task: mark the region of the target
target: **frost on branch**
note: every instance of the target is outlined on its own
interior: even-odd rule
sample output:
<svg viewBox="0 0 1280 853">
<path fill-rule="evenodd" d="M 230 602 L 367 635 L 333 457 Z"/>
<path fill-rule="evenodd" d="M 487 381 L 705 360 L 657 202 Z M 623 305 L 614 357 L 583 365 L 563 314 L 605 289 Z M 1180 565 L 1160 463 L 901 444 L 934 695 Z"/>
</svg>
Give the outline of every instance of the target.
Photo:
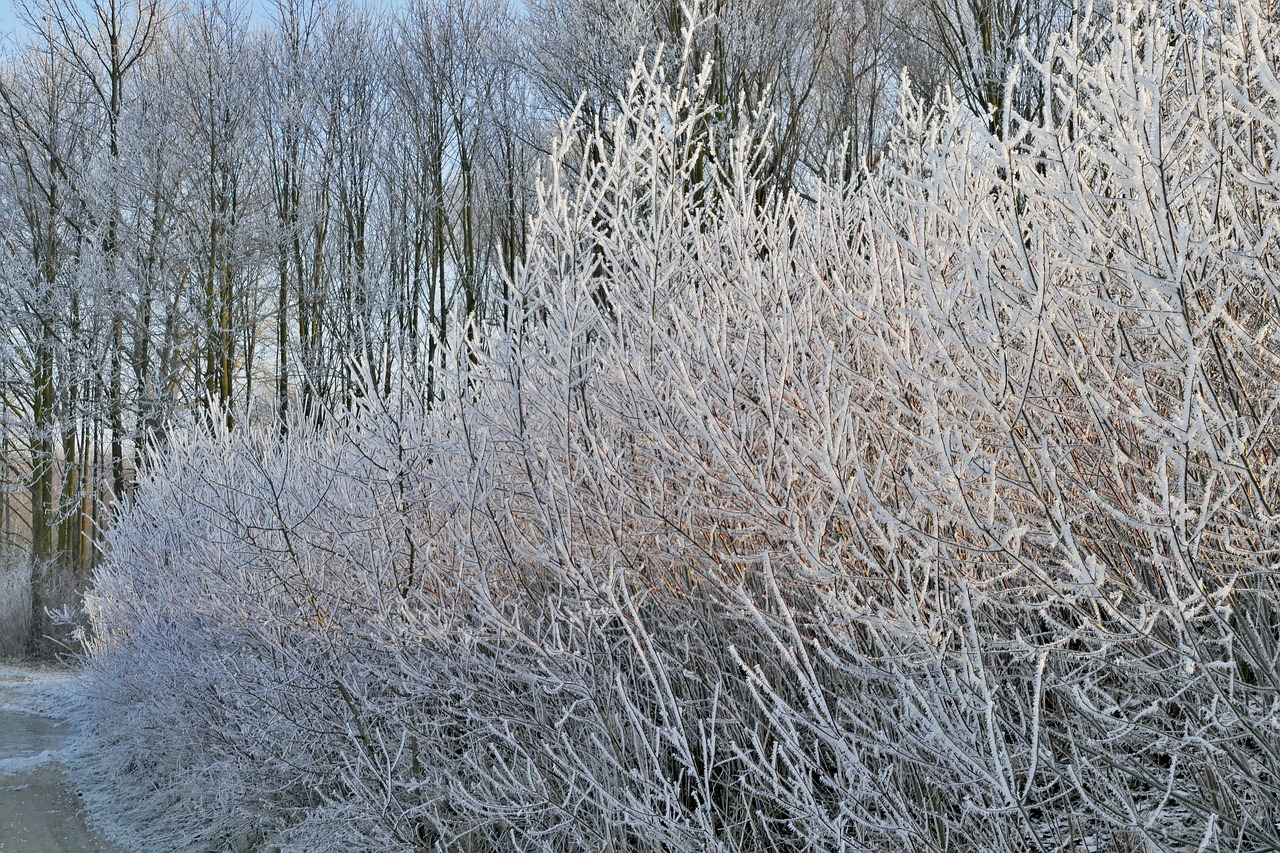
<svg viewBox="0 0 1280 853">
<path fill-rule="evenodd" d="M 135 847 L 168 850 L 271 843 L 292 850 L 1265 850 L 1280 847 L 1276 565 L 1280 383 L 1276 238 L 1279 33 L 1257 4 L 1126 7 L 1108 24 L 1060 38 L 1048 63 L 1046 115 L 998 141 L 954 103 L 929 111 L 907 99 L 890 152 L 866 180 L 774 195 L 753 179 L 757 138 L 706 122 L 695 67 L 677 85 L 642 65 L 613 113 L 585 136 L 567 135 L 544 180 L 509 337 L 492 345 L 445 407 L 374 395 L 348 420 L 283 438 L 233 433 L 177 438 L 114 530 L 112 557 L 96 579 L 91 702 L 98 795 L 139 829 Z"/>
</svg>

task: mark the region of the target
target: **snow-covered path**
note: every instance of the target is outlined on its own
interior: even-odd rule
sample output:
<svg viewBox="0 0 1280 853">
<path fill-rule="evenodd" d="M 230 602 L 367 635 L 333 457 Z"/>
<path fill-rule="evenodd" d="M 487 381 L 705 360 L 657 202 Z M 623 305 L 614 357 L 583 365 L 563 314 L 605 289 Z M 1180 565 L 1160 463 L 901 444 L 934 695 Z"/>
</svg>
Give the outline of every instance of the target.
<svg viewBox="0 0 1280 853">
<path fill-rule="evenodd" d="M 119 849 L 88 829 L 81 808 L 81 801 L 63 773 L 60 761 L 74 734 L 66 727 L 38 713 L 34 695 L 50 682 L 66 676 L 59 673 L 0 666 L 0 853 L 118 853 Z"/>
</svg>

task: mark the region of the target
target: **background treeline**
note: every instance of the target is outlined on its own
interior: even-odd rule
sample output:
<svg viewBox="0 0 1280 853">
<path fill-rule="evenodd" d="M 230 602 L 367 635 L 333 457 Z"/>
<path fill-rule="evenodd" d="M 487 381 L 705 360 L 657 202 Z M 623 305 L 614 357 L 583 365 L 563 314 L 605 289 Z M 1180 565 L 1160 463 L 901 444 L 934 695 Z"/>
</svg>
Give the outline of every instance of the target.
<svg viewBox="0 0 1280 853">
<path fill-rule="evenodd" d="M 434 400 L 421 376 L 385 391 L 377 364 L 362 367 L 353 404 L 319 422 L 295 408 L 285 436 L 274 421 L 175 430 L 115 525 L 86 607 L 91 620 L 81 780 L 130 850 L 465 851 L 1140 853 L 1280 850 L 1280 421 L 1280 27 L 1268 2 L 1127 5 L 1061 34 L 1037 70 L 1042 109 L 1034 121 L 975 113 L 958 88 L 932 105 L 908 97 L 873 173 L 813 172 L 776 187 L 777 124 L 719 125 L 721 76 L 699 51 L 694 19 L 684 43 L 641 62 L 616 101 L 558 136 L 534 200 L 505 323 L 447 344 L 468 380 Z"/>
<path fill-rule="evenodd" d="M 828 175 L 858 176 L 883 146 L 904 69 L 926 99 L 949 85 L 998 129 L 1008 109 L 1037 110 L 1035 85 L 1006 88 L 1007 72 L 1043 48 L 1051 28 L 1069 25 L 1073 10 L 1057 1 L 955 0 L 719 0 L 706 6 L 712 18 L 688 41 L 686 12 L 676 0 L 534 0 L 415 0 L 385 8 L 336 0 L 278 0 L 253 14 L 234 0 L 22 0 L 16 8 L 23 23 L 0 70 L 0 435 L 0 533 L 8 560 L 34 558 L 31 611 L 37 636 L 50 632 L 42 613 L 68 599 L 97 558 L 100 531 L 148 456 L 175 425 L 287 422 L 294 411 L 318 422 L 368 390 L 356 381 L 358 365 L 384 394 L 407 379 L 430 401 L 444 396 L 475 345 L 510 322 L 509 283 L 526 254 L 530 204 L 549 142 L 571 113 L 580 134 L 593 133 L 639 57 L 671 44 L 667 62 L 679 62 L 683 45 L 714 64 L 699 97 L 710 105 L 701 133 L 752 125 L 770 141 L 755 169 L 765 187 L 789 188 Z"/>
</svg>

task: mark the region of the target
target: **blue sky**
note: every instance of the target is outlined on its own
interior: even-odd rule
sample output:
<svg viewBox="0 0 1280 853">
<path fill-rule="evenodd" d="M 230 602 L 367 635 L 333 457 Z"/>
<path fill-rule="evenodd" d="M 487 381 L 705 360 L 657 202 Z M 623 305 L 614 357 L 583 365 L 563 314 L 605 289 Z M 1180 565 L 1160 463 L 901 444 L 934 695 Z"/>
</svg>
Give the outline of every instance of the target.
<svg viewBox="0 0 1280 853">
<path fill-rule="evenodd" d="M 19 20 L 15 7 L 16 0 L 0 0 L 0 56 L 11 49 L 16 41 L 22 38 L 23 25 Z M 251 16 L 256 21 L 266 21 L 271 13 L 271 0 L 238 0 L 248 8 Z M 392 8 L 404 5 L 404 0 L 356 0 L 374 7 Z M 524 0 L 512 0 L 512 7 L 516 9 L 522 8 Z M 87 6 L 91 0 L 77 0 Z M 37 4 L 40 0 L 30 0 Z"/>
<path fill-rule="evenodd" d="M 0 0 L 0 36 L 8 41 L 10 37 L 20 26 L 17 18 L 12 0 Z"/>
<path fill-rule="evenodd" d="M 15 8 L 15 0 L 0 0 L 0 37 L 5 48 L 11 47 L 23 28 L 18 18 Z M 267 14 L 266 10 L 270 7 L 270 0 L 245 0 L 250 12 L 255 17 Z"/>
</svg>

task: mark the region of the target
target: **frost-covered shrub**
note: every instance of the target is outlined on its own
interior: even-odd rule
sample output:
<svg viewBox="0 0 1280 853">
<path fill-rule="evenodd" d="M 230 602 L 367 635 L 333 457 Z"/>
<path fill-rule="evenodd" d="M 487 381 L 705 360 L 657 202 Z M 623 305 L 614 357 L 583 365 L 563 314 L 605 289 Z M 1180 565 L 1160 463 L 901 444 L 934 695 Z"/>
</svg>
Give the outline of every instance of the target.
<svg viewBox="0 0 1280 853">
<path fill-rule="evenodd" d="M 292 850 L 1266 850 L 1280 848 L 1276 562 L 1280 372 L 1276 298 L 1280 34 L 1257 5 L 1122 8 L 1110 25 L 1063 37 L 1045 67 L 1052 96 L 1045 115 L 996 139 L 953 103 L 928 111 L 908 100 L 891 149 L 865 180 L 771 196 L 752 176 L 764 153 L 749 134 L 714 146 L 693 86 L 640 68 L 613 116 L 586 139 L 568 135 L 545 180 L 509 335 L 496 337 L 449 401 L 428 411 L 404 388 L 318 430 L 176 438 L 118 522 L 94 592 L 89 712 L 99 796 L 134 830 L 133 845 L 167 850 L 276 845 Z"/>
</svg>

